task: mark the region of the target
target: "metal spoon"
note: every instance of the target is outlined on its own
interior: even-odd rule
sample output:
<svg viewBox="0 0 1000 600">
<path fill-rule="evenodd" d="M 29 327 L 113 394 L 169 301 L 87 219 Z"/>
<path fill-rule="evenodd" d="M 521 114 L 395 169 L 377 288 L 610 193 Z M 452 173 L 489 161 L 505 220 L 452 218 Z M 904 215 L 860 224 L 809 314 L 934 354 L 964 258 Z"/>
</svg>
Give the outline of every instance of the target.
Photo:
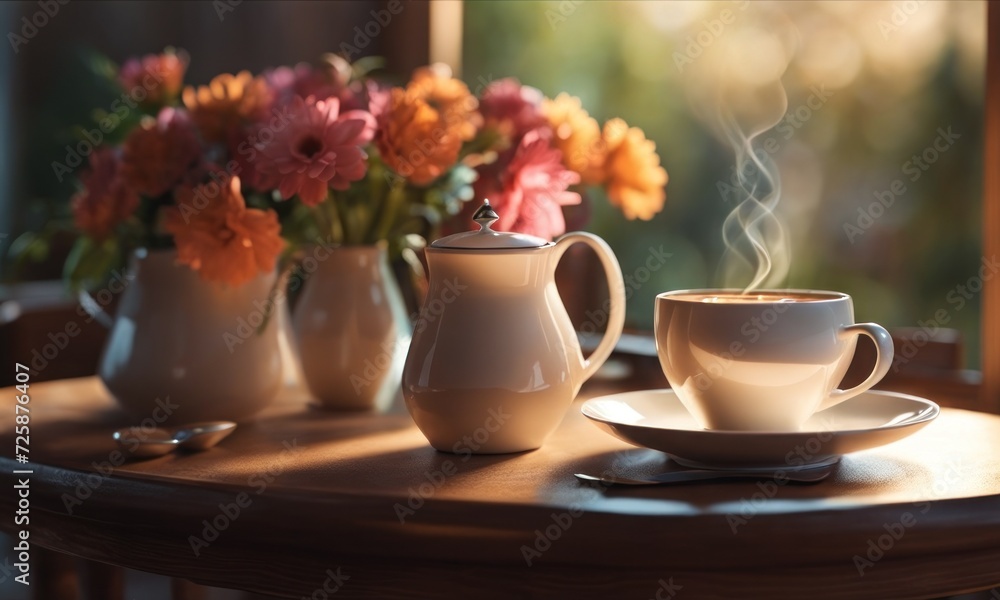
<svg viewBox="0 0 1000 600">
<path fill-rule="evenodd" d="M 150 458 L 162 456 L 181 448 L 193 451 L 204 451 L 216 445 L 235 430 L 237 423 L 229 421 L 217 421 L 192 424 L 171 429 L 157 428 L 145 431 L 135 427 L 126 428 L 115 431 L 112 436 L 122 449 L 135 458 Z"/>
<path fill-rule="evenodd" d="M 135 426 L 115 431 L 112 436 L 122 450 L 129 456 L 133 458 L 152 458 L 162 456 L 174 451 L 180 446 L 178 440 L 174 439 L 171 432 L 160 428 L 144 431 Z"/>
<path fill-rule="evenodd" d="M 827 461 L 813 465 L 790 467 L 784 469 L 764 470 L 753 469 L 739 470 L 722 470 L 692 469 L 663 473 L 644 479 L 636 479 L 614 476 L 610 477 L 594 476 L 581 473 L 573 474 L 577 479 L 590 484 L 613 485 L 628 485 L 639 486 L 677 483 L 701 480 L 724 479 L 776 479 L 800 483 L 815 483 L 823 480 L 831 474 L 840 460 L 831 462 Z"/>
<path fill-rule="evenodd" d="M 234 431 L 237 424 L 231 421 L 214 421 L 197 423 L 184 426 L 173 431 L 173 439 L 177 441 L 180 448 L 187 450 L 198 451 L 206 450 L 216 445 Z"/>
</svg>

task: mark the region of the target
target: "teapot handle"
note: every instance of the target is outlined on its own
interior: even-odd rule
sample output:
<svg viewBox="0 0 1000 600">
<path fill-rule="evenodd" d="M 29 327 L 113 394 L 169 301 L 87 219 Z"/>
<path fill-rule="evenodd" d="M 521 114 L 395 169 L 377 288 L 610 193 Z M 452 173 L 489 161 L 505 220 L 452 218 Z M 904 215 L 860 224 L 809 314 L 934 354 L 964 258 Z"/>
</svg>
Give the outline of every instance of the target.
<svg viewBox="0 0 1000 600">
<path fill-rule="evenodd" d="M 623 331 L 625 316 L 625 301 L 624 282 L 619 263 L 612 250 L 604 240 L 597 236 L 586 232 L 572 232 L 562 236 L 556 241 L 553 265 L 556 265 L 568 248 L 575 243 L 585 243 L 596 252 L 604 269 L 608 285 L 610 298 L 610 308 L 605 333 L 597 347 L 588 357 L 582 360 L 582 377 L 581 384 L 592 376 L 611 354 Z"/>
</svg>

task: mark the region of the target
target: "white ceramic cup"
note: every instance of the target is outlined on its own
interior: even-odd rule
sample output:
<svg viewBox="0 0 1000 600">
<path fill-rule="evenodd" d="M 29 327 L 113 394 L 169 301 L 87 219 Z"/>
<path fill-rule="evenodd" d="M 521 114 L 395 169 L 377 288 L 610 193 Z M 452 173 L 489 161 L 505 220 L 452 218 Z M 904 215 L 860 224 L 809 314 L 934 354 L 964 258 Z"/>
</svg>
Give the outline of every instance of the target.
<svg viewBox="0 0 1000 600">
<path fill-rule="evenodd" d="M 884 377 L 893 361 L 893 343 L 886 329 L 874 323 L 855 324 L 851 297 L 840 292 L 792 290 L 762 290 L 743 295 L 739 290 L 708 289 L 666 292 L 656 297 L 654 330 L 659 361 L 670 384 L 691 415 L 706 429 L 750 431 L 797 431 L 812 414 L 864 392 Z M 868 335 L 876 343 L 877 357 L 871 373 L 861 385 L 845 390 L 836 389 L 852 361 L 858 335 Z"/>
</svg>

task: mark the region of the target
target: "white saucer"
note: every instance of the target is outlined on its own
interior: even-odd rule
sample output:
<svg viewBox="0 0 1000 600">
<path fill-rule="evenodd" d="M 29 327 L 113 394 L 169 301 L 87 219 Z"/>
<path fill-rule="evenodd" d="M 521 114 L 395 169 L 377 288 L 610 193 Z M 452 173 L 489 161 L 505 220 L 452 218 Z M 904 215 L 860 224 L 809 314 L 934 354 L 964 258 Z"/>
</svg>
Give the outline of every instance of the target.
<svg viewBox="0 0 1000 600">
<path fill-rule="evenodd" d="M 913 434 L 936 418 L 941 410 L 935 402 L 914 396 L 888 391 L 869 391 L 812 416 L 799 432 L 753 432 L 705 430 L 696 423 L 671 389 L 629 392 L 590 399 L 583 404 L 581 412 L 601 429 L 628 443 L 664 452 L 683 465 L 704 468 L 758 467 L 779 469 L 784 467 L 818 463 L 836 458 L 844 454 L 885 445 Z"/>
</svg>

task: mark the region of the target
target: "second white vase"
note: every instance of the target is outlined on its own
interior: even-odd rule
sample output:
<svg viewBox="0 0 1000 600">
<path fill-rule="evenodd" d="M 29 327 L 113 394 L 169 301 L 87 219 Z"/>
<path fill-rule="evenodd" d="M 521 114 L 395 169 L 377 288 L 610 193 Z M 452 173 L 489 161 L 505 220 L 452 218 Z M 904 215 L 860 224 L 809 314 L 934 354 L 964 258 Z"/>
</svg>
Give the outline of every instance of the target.
<svg viewBox="0 0 1000 600">
<path fill-rule="evenodd" d="M 293 314 L 293 326 L 304 382 L 321 407 L 337 410 L 386 409 L 399 394 L 402 366 L 410 339 L 410 325 L 402 295 L 389 266 L 385 246 L 375 245 L 319 249 L 303 262 L 304 291 Z"/>
</svg>

